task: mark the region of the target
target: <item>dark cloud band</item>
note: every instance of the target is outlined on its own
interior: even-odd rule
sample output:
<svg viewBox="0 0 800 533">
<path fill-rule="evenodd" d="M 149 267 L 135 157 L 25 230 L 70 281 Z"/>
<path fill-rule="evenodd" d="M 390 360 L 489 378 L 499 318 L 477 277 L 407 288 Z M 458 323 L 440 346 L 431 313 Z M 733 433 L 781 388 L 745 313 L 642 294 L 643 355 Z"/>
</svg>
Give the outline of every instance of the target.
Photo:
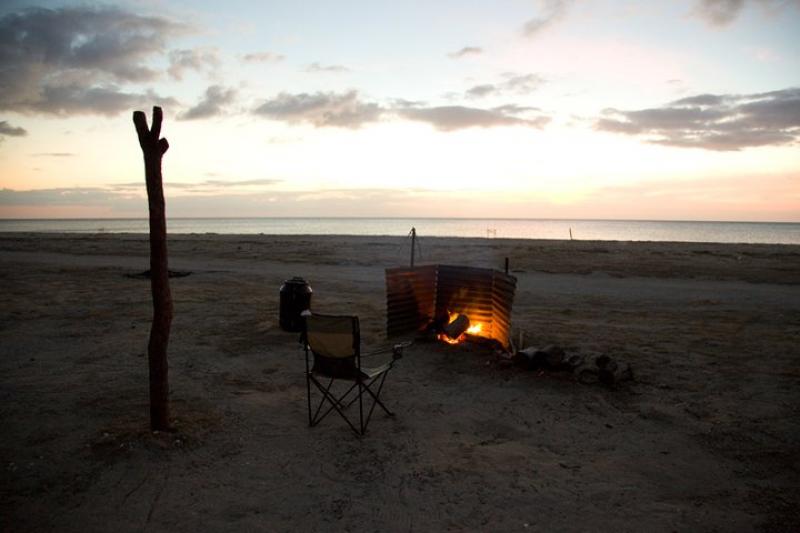
<svg viewBox="0 0 800 533">
<path fill-rule="evenodd" d="M 296 94 L 282 93 L 271 99 L 264 101 L 254 110 L 254 114 L 275 120 L 279 120 L 291 123 L 307 123 L 317 127 L 339 127 L 355 129 L 359 128 L 365 124 L 378 121 L 384 110 L 376 103 L 365 102 L 360 99 L 357 91 L 352 90 L 344 93 L 318 92 L 313 94 L 305 93 Z"/>
<path fill-rule="evenodd" d="M 363 101 L 355 90 L 344 93 L 334 93 L 296 94 L 282 93 L 274 98 L 265 101 L 254 110 L 255 114 L 268 118 L 293 123 L 306 123 L 318 127 L 339 127 L 356 129 L 366 124 L 376 122 L 386 117 L 399 117 L 408 120 L 428 123 L 441 131 L 450 131 L 474 127 L 487 128 L 505 126 L 519 126 L 542 128 L 551 119 L 542 115 L 531 117 L 526 115 L 535 109 L 521 106 L 509 105 L 486 109 L 463 106 L 427 106 L 418 102 L 395 101 L 393 107 L 386 107 L 376 103 Z"/>
<path fill-rule="evenodd" d="M 0 109 L 21 112 L 64 115 L 89 113 L 112 115 L 141 104 L 146 99 L 148 105 L 159 99 L 153 95 L 119 89 L 120 84 L 149 82 L 157 78 L 161 73 L 149 65 L 149 61 L 164 54 L 169 37 L 188 31 L 188 27 L 165 18 L 139 15 L 112 7 L 77 6 L 52 9 L 34 8 L 8 14 L 0 18 Z"/>
<path fill-rule="evenodd" d="M 800 139 L 800 88 L 790 88 L 783 90 L 747 95 L 724 95 L 704 94 L 680 99 L 661 107 L 636 110 L 607 109 L 595 123 L 595 129 L 623 134 L 641 136 L 653 143 L 682 147 L 689 147 L 723 151 L 734 151 L 749 147 L 794 143 Z"/>
<path fill-rule="evenodd" d="M 0 121 L 0 139 L 5 136 L 20 137 L 27 135 L 27 131 L 21 127 L 17 127 L 13 126 L 6 121 Z"/>
</svg>

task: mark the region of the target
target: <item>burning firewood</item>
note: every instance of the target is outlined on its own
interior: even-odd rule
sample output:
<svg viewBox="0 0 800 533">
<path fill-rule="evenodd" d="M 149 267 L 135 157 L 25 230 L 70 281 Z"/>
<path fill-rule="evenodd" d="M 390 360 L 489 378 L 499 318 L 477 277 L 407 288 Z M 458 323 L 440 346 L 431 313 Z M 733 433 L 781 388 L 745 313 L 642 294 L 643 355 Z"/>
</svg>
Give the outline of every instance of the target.
<svg viewBox="0 0 800 533">
<path fill-rule="evenodd" d="M 456 340 L 470 328 L 470 320 L 465 314 L 458 314 L 456 318 L 451 321 L 442 328 L 445 335 L 446 335 L 451 339 Z"/>
</svg>

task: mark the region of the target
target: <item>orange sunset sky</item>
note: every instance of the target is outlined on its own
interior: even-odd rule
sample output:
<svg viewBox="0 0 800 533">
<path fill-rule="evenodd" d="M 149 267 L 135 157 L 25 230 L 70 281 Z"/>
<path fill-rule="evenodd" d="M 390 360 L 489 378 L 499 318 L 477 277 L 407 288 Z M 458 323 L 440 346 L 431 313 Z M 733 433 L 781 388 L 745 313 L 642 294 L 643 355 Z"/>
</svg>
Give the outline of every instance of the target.
<svg viewBox="0 0 800 533">
<path fill-rule="evenodd" d="M 800 1 L 704 0 L 638 2 L 599 0 L 388 2 L 225 2 L 129 1 L 104 4 L 69 2 L 11 2 L 0 6 L 0 218 L 143 217 L 147 213 L 141 156 L 131 118 L 131 111 L 161 105 L 165 113 L 163 132 L 172 146 L 163 159 L 169 217 L 328 216 L 584 218 L 695 220 L 800 221 Z"/>
</svg>

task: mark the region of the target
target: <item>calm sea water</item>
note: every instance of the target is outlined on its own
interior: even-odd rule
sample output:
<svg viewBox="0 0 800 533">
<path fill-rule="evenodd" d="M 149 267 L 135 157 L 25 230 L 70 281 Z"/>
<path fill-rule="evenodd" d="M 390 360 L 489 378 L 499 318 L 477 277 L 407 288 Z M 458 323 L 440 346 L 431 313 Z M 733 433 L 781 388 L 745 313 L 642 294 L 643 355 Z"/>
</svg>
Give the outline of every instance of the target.
<svg viewBox="0 0 800 533">
<path fill-rule="evenodd" d="M 174 218 L 168 220 L 168 232 L 174 233 L 260 234 L 375 235 L 406 236 L 413 225 L 420 236 L 440 236 L 538 239 L 569 239 L 571 230 L 573 238 L 583 240 L 659 241 L 694 242 L 800 244 L 800 223 L 704 222 L 674 221 L 570 220 L 536 219 L 457 219 L 423 218 Z M 148 232 L 148 221 L 144 219 L 123 219 L 9 220 L 0 220 L 0 232 L 143 233 Z"/>
</svg>

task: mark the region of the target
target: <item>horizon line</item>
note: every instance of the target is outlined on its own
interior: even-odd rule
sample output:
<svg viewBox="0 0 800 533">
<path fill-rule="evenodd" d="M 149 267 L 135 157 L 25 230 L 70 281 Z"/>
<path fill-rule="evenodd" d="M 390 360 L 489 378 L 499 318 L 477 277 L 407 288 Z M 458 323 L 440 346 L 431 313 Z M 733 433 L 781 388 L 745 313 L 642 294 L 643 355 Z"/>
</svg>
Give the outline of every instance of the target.
<svg viewBox="0 0 800 533">
<path fill-rule="evenodd" d="M 663 222 L 686 223 L 723 223 L 756 224 L 800 224 L 800 220 L 796 221 L 778 220 L 763 220 L 673 219 L 610 218 L 569 218 L 551 217 L 541 218 L 503 217 L 446 217 L 424 216 L 414 217 L 386 216 L 243 216 L 194 217 L 177 216 L 167 217 L 167 221 L 172 220 L 310 220 L 372 220 L 376 219 L 385 220 L 450 220 L 517 221 L 564 221 L 587 222 Z M 33 221 L 147 221 L 149 217 L 81 217 L 11 218 L 0 216 L 0 222 Z"/>
</svg>

